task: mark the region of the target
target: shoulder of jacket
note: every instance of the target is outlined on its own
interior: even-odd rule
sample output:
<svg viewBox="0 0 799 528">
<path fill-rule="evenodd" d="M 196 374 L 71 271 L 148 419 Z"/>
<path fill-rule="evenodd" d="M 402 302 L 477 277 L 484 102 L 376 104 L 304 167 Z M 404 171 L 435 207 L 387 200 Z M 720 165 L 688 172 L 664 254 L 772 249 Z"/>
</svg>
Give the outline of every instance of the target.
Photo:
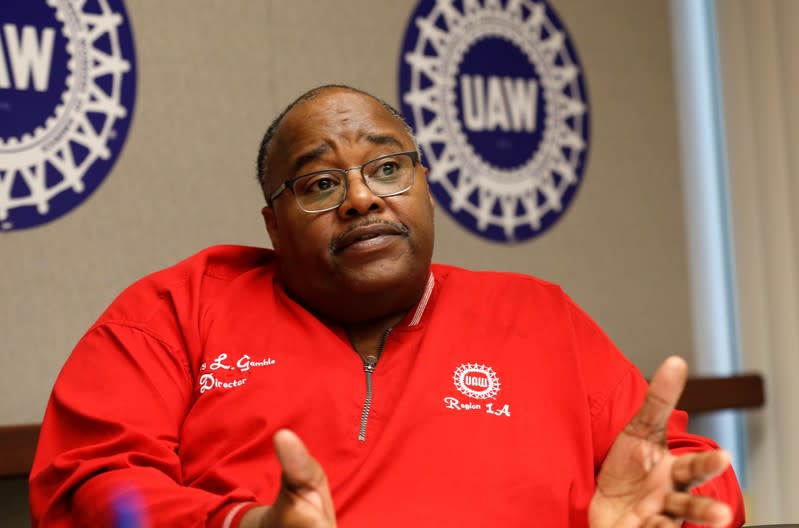
<svg viewBox="0 0 799 528">
<path fill-rule="evenodd" d="M 257 269 L 269 269 L 275 259 L 275 253 L 270 249 L 232 245 L 219 245 L 204 249 L 173 265 L 147 275 L 131 284 L 120 293 L 102 315 L 96 324 L 113 321 L 147 321 L 165 309 L 172 311 L 189 303 L 205 303 L 218 290 L 242 275 Z"/>
<path fill-rule="evenodd" d="M 441 282 L 449 282 L 461 285 L 472 285 L 482 287 L 520 288 L 524 290 L 534 290 L 547 291 L 559 296 L 565 296 L 562 288 L 558 285 L 534 276 L 521 273 L 514 272 L 483 270 L 471 270 L 447 264 L 432 264 L 434 276 Z"/>
</svg>

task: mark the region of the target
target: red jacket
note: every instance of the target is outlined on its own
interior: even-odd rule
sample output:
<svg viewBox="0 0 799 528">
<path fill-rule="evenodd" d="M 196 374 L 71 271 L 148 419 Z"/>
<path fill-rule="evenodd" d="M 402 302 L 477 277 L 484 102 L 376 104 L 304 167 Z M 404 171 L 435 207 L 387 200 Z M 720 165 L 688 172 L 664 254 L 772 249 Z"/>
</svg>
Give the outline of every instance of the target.
<svg viewBox="0 0 799 528">
<path fill-rule="evenodd" d="M 327 471 L 340 527 L 471 527 L 584 526 L 599 467 L 614 438 L 639 407 L 647 386 L 639 373 L 600 330 L 558 287 L 524 275 L 470 271 L 434 264 L 425 297 L 388 336 L 372 375 L 372 406 L 365 411 L 367 370 L 340 327 L 322 322 L 286 295 L 275 279 L 276 259 L 270 250 L 227 246 L 210 248 L 172 267 L 144 278 L 122 293 L 80 341 L 57 379 L 44 421 L 29 488 L 35 527 L 112 526 L 115 512 L 138 496 L 138 510 L 156 526 L 221 526 L 233 507 L 250 500 L 270 504 L 279 488 L 280 472 L 270 438 L 279 427 L 294 429 Z M 741 493 L 731 471 L 702 487 L 704 493 L 723 499 L 736 509 L 736 525 L 743 524 Z M 670 448 L 677 452 L 710 449 L 714 443 L 684 432 L 685 414 L 676 412 L 669 427 Z"/>
</svg>

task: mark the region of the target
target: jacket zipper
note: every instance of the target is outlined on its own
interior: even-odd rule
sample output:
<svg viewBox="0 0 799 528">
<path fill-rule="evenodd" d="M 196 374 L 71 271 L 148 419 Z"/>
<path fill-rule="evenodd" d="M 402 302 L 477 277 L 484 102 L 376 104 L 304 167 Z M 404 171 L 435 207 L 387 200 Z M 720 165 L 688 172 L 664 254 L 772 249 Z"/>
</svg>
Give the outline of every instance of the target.
<svg viewBox="0 0 799 528">
<path fill-rule="evenodd" d="M 366 380 L 366 393 L 360 422 L 360 426 L 358 440 L 364 442 L 366 438 L 366 431 L 369 414 L 371 409 L 373 394 L 373 374 L 376 368 L 377 363 L 384 348 L 388 336 L 393 328 L 389 328 L 384 331 L 376 351 L 376 355 L 372 355 L 366 356 L 363 361 Z"/>
</svg>

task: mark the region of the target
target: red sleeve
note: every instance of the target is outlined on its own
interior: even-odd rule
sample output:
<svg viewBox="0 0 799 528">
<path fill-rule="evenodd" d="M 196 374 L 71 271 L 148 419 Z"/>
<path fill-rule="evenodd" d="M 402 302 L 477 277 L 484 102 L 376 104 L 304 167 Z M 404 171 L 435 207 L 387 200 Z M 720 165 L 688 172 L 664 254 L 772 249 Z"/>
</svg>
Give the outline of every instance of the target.
<svg viewBox="0 0 799 528">
<path fill-rule="evenodd" d="M 745 519 L 744 503 L 740 487 L 732 467 L 718 477 L 695 488 L 692 493 L 699 495 L 715 498 L 728 504 L 733 509 L 733 522 L 728 526 L 733 527 L 743 526 Z M 680 411 L 673 412 L 668 425 L 669 433 L 668 437 L 669 447 L 672 453 L 678 454 L 718 449 L 718 445 L 710 439 L 691 434 L 686 431 L 688 419 L 687 413 Z M 683 526 L 692 528 L 700 526 L 686 522 Z"/>
<path fill-rule="evenodd" d="M 115 526 L 123 518 L 138 517 L 136 526 L 221 526 L 226 516 L 241 503 L 254 500 L 253 494 L 243 489 L 233 489 L 222 495 L 185 485 L 177 452 L 181 425 L 192 399 L 193 379 L 184 354 L 145 329 L 126 323 L 107 323 L 92 329 L 78 344 L 58 377 L 44 418 L 38 447 L 30 478 L 30 502 L 34 527 Z"/>
<path fill-rule="evenodd" d="M 640 408 L 647 390 L 647 383 L 635 366 L 626 359 L 599 327 L 576 304 L 571 304 L 576 341 L 582 353 L 584 378 L 592 414 L 595 473 L 599 472 L 602 463 L 615 438 Z M 744 507 L 742 494 L 733 469 L 729 468 L 726 472 L 714 479 L 693 489 L 693 493 L 714 498 L 727 504 L 733 509 L 733 521 L 729 526 L 740 527 L 744 522 Z M 709 439 L 686 432 L 688 418 L 686 413 L 678 410 L 672 413 L 667 427 L 668 445 L 672 453 L 677 454 L 718 449 L 718 445 Z M 697 526 L 686 522 L 685 527 L 693 528 Z"/>
</svg>

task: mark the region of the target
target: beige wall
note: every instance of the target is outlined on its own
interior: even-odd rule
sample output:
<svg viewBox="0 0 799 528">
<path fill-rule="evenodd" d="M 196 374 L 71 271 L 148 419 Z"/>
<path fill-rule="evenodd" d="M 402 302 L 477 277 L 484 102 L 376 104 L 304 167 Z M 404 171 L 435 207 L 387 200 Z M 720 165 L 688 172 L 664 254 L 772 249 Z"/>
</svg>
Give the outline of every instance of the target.
<svg viewBox="0 0 799 528">
<path fill-rule="evenodd" d="M 267 244 L 259 213 L 261 198 L 253 177 L 256 147 L 268 121 L 300 92 L 320 83 L 351 83 L 397 104 L 396 74 L 402 35 L 415 2 L 361 0 L 183 1 L 126 1 L 137 47 L 138 89 L 135 115 L 127 143 L 111 175 L 85 204 L 54 223 L 26 231 L 0 234 L 3 271 L 0 275 L 0 370 L 3 376 L 0 423 L 39 422 L 54 378 L 75 342 L 119 291 L 135 279 L 214 243 Z M 478 239 L 438 211 L 436 260 L 469 267 L 522 271 L 562 284 L 647 375 L 669 353 L 692 356 L 689 301 L 667 1 L 627 0 L 551 0 L 575 41 L 586 75 L 591 103 L 592 139 L 585 180 L 569 212 L 548 234 L 527 243 L 507 247 Z"/>
</svg>

